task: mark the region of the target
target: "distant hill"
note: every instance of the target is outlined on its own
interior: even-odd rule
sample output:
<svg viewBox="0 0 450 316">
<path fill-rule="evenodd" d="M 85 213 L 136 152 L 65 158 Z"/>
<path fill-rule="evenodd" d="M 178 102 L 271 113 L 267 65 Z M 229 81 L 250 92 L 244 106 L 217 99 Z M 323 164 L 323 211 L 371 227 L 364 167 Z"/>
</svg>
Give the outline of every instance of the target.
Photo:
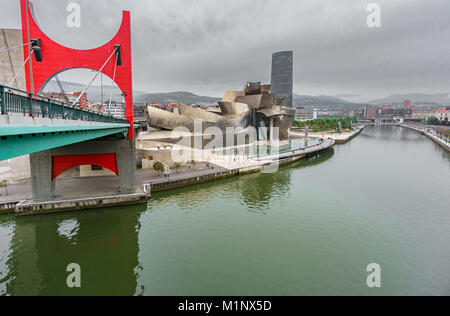
<svg viewBox="0 0 450 316">
<path fill-rule="evenodd" d="M 411 100 L 414 105 L 421 106 L 446 106 L 450 105 L 450 93 L 442 93 L 440 94 L 394 94 L 387 97 L 386 98 L 376 99 L 369 102 L 370 104 L 379 105 L 383 105 L 387 104 L 398 105 L 403 104 L 404 100 Z"/>
<path fill-rule="evenodd" d="M 294 94 L 293 102 L 295 106 L 304 106 L 315 107 L 321 109 L 325 109 L 341 111 L 346 111 L 353 110 L 361 108 L 362 104 L 354 103 L 343 100 L 337 97 L 329 96 L 314 96 L 302 95 Z"/>
<path fill-rule="evenodd" d="M 367 104 L 365 103 L 369 100 L 368 99 L 366 96 L 357 94 L 338 94 L 340 95 L 335 95 L 335 97 L 339 98 L 345 101 L 357 104 Z"/>
<path fill-rule="evenodd" d="M 199 96 L 189 92 L 149 93 L 138 91 L 133 91 L 134 102 L 139 103 L 172 104 L 170 103 L 200 104 L 215 104 L 222 99 L 205 96 Z M 80 84 L 63 81 L 61 82 L 66 93 L 81 91 L 86 87 Z M 99 102 L 101 99 L 101 87 L 97 86 L 91 86 L 88 91 L 88 99 L 92 101 Z M 44 91 L 59 92 L 60 90 L 56 80 L 51 80 Z M 122 92 L 117 88 L 112 88 L 112 101 L 120 101 Z M 104 101 L 109 100 L 111 93 L 111 85 L 105 86 L 103 88 Z"/>
<path fill-rule="evenodd" d="M 294 94 L 293 101 L 295 106 L 309 106 L 321 109 L 325 109 L 341 111 L 347 111 L 359 109 L 365 104 L 382 105 L 388 104 L 397 105 L 402 105 L 404 100 L 412 100 L 413 104 L 419 106 L 450 106 L 450 93 L 442 93 L 440 94 L 394 94 L 387 97 L 373 100 L 367 103 L 355 103 L 341 99 L 339 96 L 314 96 Z M 208 96 L 200 96 L 189 92 L 149 93 L 138 91 L 133 91 L 134 101 L 138 103 L 153 103 L 162 104 L 179 103 L 204 105 L 211 104 L 215 104 L 222 99 Z M 71 92 L 82 91 L 85 87 L 85 85 L 63 81 L 62 82 L 65 92 Z M 97 86 L 92 86 L 88 91 L 88 99 L 97 102 L 101 100 L 101 87 Z M 51 80 L 48 84 L 45 91 L 59 92 L 60 90 L 55 80 Z M 121 91 L 117 88 L 112 88 L 112 101 L 121 101 Z M 111 93 L 111 86 L 105 85 L 103 88 L 103 97 L 105 101 L 109 100 Z M 342 98 L 347 98 L 352 96 L 342 95 Z"/>
<path fill-rule="evenodd" d="M 144 103 L 167 104 L 175 103 L 196 104 L 203 105 L 216 104 L 222 99 L 217 97 L 201 96 L 189 92 L 181 91 L 177 92 L 161 93 L 147 93 L 139 91 L 133 91 L 134 101 L 138 103 Z M 312 106 L 321 109 L 325 109 L 347 111 L 361 108 L 361 104 L 354 103 L 343 100 L 337 97 L 329 96 L 311 96 L 294 94 L 293 102 L 295 106 Z M 101 87 L 97 86 L 92 86 L 88 91 L 88 99 L 97 102 L 101 100 Z M 83 90 L 85 86 L 80 84 L 62 81 L 65 92 L 74 92 Z M 60 91 L 57 81 L 53 80 L 48 83 L 45 91 L 58 92 Z M 112 101 L 121 101 L 121 91 L 117 88 L 113 88 L 112 95 Z M 109 100 L 111 92 L 111 86 L 105 86 L 103 88 L 104 101 Z"/>
<path fill-rule="evenodd" d="M 112 89 L 112 101 L 121 101 L 122 97 L 121 96 L 122 93 L 119 88 L 111 88 L 112 85 L 104 85 L 103 90 L 104 102 L 108 101 L 111 95 L 111 89 Z M 100 86 L 91 86 L 88 91 L 87 98 L 92 101 L 97 102 L 101 101 L 101 90 L 102 90 Z M 63 81 L 61 82 L 66 93 L 83 91 L 85 85 Z M 57 80 L 52 80 L 46 85 L 45 91 L 56 92 L 60 92 L 60 89 L 56 81 Z M 137 91 L 133 91 L 133 96 L 135 100 L 139 97 L 146 94 L 143 92 Z"/>
<path fill-rule="evenodd" d="M 140 95 L 142 96 L 135 97 L 135 102 L 142 103 L 167 104 L 175 103 L 196 104 L 218 104 L 216 103 L 222 100 L 219 98 L 204 96 L 199 96 L 189 92 L 185 92 L 181 91 L 182 92 L 159 93 L 155 93 Z"/>
<path fill-rule="evenodd" d="M 218 98 L 205 96 L 199 96 L 189 92 L 172 92 L 170 93 L 160 93 L 146 94 L 139 97 L 135 97 L 135 102 L 145 103 L 143 102 L 162 104 L 176 103 L 197 104 L 216 104 L 222 99 Z M 324 109 L 333 109 L 340 110 L 359 109 L 361 105 L 345 101 L 335 97 L 325 96 L 307 96 L 294 94 L 293 103 L 297 106 L 313 106 Z"/>
</svg>

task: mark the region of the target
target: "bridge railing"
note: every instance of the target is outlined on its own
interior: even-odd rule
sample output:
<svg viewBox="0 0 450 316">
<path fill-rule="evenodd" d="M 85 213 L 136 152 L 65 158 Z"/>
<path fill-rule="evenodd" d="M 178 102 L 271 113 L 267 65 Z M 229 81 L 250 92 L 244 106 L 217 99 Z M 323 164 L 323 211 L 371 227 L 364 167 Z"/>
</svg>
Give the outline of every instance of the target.
<svg viewBox="0 0 450 316">
<path fill-rule="evenodd" d="M 25 116 L 58 119 L 77 120 L 118 124 L 130 124 L 127 120 L 117 118 L 90 111 L 56 100 L 33 94 L 7 86 L 0 85 L 0 115 L 15 114 L 21 114 Z"/>
</svg>

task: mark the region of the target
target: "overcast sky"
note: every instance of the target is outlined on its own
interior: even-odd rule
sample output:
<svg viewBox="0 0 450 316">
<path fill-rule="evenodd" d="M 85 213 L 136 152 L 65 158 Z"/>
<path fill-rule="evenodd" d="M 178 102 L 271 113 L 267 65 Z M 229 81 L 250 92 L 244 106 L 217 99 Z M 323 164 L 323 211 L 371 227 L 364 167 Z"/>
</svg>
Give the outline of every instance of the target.
<svg viewBox="0 0 450 316">
<path fill-rule="evenodd" d="M 121 9 L 130 9 L 132 16 L 133 66 L 134 89 L 149 92 L 189 91 L 202 95 L 221 96 L 226 89 L 239 89 L 248 80 L 270 82 L 271 56 L 274 51 L 293 50 L 295 55 L 294 89 L 297 94 L 324 95 L 359 95 L 366 99 L 385 96 L 394 93 L 450 93 L 450 0 L 213 0 L 34 0 L 35 12 L 39 23 L 45 32 L 58 42 L 76 48 L 92 48 L 105 44 L 116 32 L 121 22 Z M 0 0 L 0 28 L 20 28 L 19 0 Z M 81 28 L 69 28 L 66 23 L 66 7 L 71 1 L 81 4 Z M 367 5 L 374 2 L 380 4 L 382 9 L 382 27 L 377 29 L 367 27 Z M 63 79 L 86 81 L 87 72 L 82 76 L 76 73 L 66 74 Z"/>
</svg>

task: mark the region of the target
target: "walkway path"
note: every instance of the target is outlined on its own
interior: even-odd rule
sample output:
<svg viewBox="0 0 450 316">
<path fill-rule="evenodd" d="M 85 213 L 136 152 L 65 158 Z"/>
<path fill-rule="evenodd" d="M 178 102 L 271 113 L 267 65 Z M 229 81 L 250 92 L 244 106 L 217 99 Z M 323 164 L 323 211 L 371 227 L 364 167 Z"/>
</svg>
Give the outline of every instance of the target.
<svg viewBox="0 0 450 316">
<path fill-rule="evenodd" d="M 328 149 L 335 145 L 335 140 L 331 139 L 326 139 L 315 145 L 309 147 L 275 154 L 251 157 L 237 156 L 223 156 L 209 153 L 209 157 L 208 161 L 213 162 L 210 169 L 185 173 L 181 175 L 162 178 L 153 178 L 143 182 L 151 187 L 151 192 L 155 191 L 166 190 L 175 188 L 234 176 L 248 173 L 265 172 L 276 172 L 279 165 L 293 162 L 309 155 L 315 154 Z"/>
<path fill-rule="evenodd" d="M 448 139 L 443 138 L 433 129 L 426 126 L 421 126 L 406 124 L 401 124 L 399 126 L 413 130 L 418 132 L 421 133 L 429 138 L 448 151 L 450 151 L 450 144 L 448 140 Z"/>
<path fill-rule="evenodd" d="M 364 127 L 365 126 L 360 126 L 355 129 L 355 130 L 351 132 L 335 133 L 323 132 L 325 133 L 310 133 L 309 132 L 308 137 L 315 138 L 328 138 L 332 139 L 336 141 L 336 143 L 341 144 L 345 143 L 349 141 L 358 135 L 363 131 Z M 306 135 L 302 132 L 299 132 L 293 131 L 289 135 L 303 137 Z"/>
</svg>

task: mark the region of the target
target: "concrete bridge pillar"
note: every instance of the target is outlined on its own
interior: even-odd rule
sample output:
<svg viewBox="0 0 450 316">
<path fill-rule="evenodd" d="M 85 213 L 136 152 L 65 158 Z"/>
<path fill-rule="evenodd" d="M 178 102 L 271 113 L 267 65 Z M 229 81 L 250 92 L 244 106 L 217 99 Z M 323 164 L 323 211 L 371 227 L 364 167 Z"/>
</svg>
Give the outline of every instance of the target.
<svg viewBox="0 0 450 316">
<path fill-rule="evenodd" d="M 120 189 L 122 193 L 134 193 L 136 190 L 136 165 L 135 148 L 135 144 L 134 140 L 130 140 L 126 139 L 128 140 L 123 140 L 116 143 L 116 150 L 118 169 L 120 180 Z"/>
<path fill-rule="evenodd" d="M 44 151 L 30 155 L 31 178 L 32 182 L 32 194 L 34 200 L 41 200 L 50 199 L 54 197 L 55 193 L 55 182 L 52 178 L 52 155 L 51 150 Z"/>
<path fill-rule="evenodd" d="M 105 164 L 104 157 L 112 161 L 108 161 L 108 167 L 119 176 L 120 184 L 120 189 L 121 193 L 134 193 L 136 190 L 136 165 L 134 140 L 124 139 L 113 139 L 109 140 L 95 140 L 52 149 L 30 155 L 30 161 L 32 180 L 33 200 L 47 200 L 55 197 L 55 180 L 61 171 L 67 170 L 73 167 L 81 165 L 98 165 L 103 167 Z"/>
</svg>

